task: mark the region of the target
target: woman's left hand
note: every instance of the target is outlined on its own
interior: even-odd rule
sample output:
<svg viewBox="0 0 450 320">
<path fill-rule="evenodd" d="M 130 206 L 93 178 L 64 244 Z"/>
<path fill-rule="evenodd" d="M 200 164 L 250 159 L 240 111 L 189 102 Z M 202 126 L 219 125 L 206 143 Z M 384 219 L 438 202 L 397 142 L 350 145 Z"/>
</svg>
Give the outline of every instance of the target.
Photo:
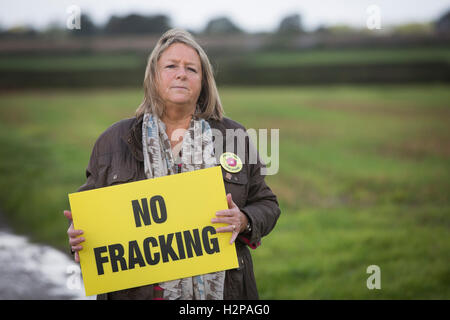
<svg viewBox="0 0 450 320">
<path fill-rule="evenodd" d="M 212 223 L 225 223 L 230 224 L 227 226 L 216 228 L 216 233 L 232 232 L 232 236 L 230 242 L 231 245 L 241 232 L 245 231 L 248 221 L 246 215 L 241 212 L 237 205 L 233 201 L 230 192 L 227 196 L 227 201 L 229 209 L 216 212 L 216 217 L 211 220 Z"/>
</svg>

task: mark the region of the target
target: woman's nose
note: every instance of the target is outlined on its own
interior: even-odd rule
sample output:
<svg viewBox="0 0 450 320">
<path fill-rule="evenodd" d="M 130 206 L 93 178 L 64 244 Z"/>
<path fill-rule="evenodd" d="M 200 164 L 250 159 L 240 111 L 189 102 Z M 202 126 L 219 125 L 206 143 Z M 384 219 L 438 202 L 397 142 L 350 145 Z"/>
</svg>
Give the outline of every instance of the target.
<svg viewBox="0 0 450 320">
<path fill-rule="evenodd" d="M 181 68 L 183 67 L 179 68 L 178 69 L 176 74 L 176 78 L 179 79 L 185 78 L 187 74 L 185 68 Z"/>
</svg>

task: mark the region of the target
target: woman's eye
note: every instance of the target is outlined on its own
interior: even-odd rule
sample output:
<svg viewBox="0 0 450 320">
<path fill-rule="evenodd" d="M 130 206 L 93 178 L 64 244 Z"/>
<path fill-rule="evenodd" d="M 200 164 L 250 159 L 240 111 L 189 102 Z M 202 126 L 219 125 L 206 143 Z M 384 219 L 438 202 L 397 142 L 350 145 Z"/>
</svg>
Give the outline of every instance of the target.
<svg viewBox="0 0 450 320">
<path fill-rule="evenodd" d="M 166 68 L 173 68 L 176 66 L 174 65 L 170 65 L 166 66 Z"/>
<path fill-rule="evenodd" d="M 193 72 L 197 73 L 196 69 L 192 68 L 188 68 L 188 70 Z"/>
</svg>

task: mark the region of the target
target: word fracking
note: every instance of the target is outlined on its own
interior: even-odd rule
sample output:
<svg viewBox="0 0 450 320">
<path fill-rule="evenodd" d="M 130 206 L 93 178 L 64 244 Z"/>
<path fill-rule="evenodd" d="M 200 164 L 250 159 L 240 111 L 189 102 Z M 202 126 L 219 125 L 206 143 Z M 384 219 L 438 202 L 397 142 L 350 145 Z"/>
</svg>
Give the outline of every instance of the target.
<svg viewBox="0 0 450 320">
<path fill-rule="evenodd" d="M 208 254 L 212 254 L 220 252 L 219 244 L 217 238 L 210 238 L 210 235 L 216 234 L 215 228 L 211 226 L 207 226 L 202 229 L 201 238 L 199 229 L 187 230 L 182 232 L 170 233 L 166 235 L 159 235 L 157 238 L 153 237 L 148 237 L 144 239 L 141 248 L 136 240 L 129 241 L 128 246 L 128 263 L 125 254 L 125 248 L 121 243 L 104 246 L 94 248 L 98 276 L 104 274 L 103 264 L 107 262 L 111 263 L 112 272 L 119 272 L 119 263 L 121 271 L 134 269 L 137 263 L 141 267 L 148 265 L 155 265 L 161 262 L 176 261 L 182 259 L 190 258 L 203 255 L 203 249 Z M 177 248 L 176 251 L 173 246 L 173 240 L 175 236 Z M 109 257 L 101 254 L 109 252 Z"/>
<path fill-rule="evenodd" d="M 128 242 L 127 250 L 128 254 L 126 254 L 124 245 L 117 243 L 93 248 L 97 269 L 97 274 L 102 275 L 105 273 L 104 264 L 109 262 L 112 272 L 116 272 L 133 269 L 138 265 L 139 267 L 152 266 L 162 263 L 201 256 L 205 253 L 212 254 L 220 252 L 219 243 L 217 237 L 211 237 L 216 233 L 216 229 L 211 226 L 206 226 L 199 230 L 199 228 L 154 236 L 146 237 L 140 245 L 137 240 L 132 240 Z M 141 227 L 143 222 L 146 226 L 151 224 L 150 212 L 154 222 L 157 223 L 164 223 L 167 219 L 167 211 L 163 196 L 157 195 L 150 199 L 150 211 L 146 198 L 141 199 L 141 203 L 137 200 L 131 200 L 135 221 L 136 227 Z"/>
</svg>

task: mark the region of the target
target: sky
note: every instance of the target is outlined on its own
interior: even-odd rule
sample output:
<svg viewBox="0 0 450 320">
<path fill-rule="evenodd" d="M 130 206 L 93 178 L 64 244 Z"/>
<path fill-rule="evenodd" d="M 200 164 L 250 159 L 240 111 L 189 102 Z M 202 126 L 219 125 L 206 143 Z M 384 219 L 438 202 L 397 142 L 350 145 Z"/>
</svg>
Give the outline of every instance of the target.
<svg viewBox="0 0 450 320">
<path fill-rule="evenodd" d="M 19 25 L 26 25 L 41 29 L 46 27 L 50 22 L 65 26 L 70 13 L 66 10 L 72 5 L 77 5 L 83 13 L 88 14 L 96 24 L 104 24 L 112 14 L 122 16 L 132 13 L 136 13 L 144 15 L 165 14 L 170 17 L 173 26 L 198 31 L 202 30 L 210 19 L 221 16 L 226 16 L 247 32 L 272 31 L 276 28 L 283 17 L 296 13 L 301 15 L 303 25 L 306 30 L 312 30 L 321 25 L 345 24 L 357 27 L 365 27 L 370 14 L 366 11 L 371 4 L 379 7 L 381 27 L 410 22 L 428 22 L 436 19 L 450 9 L 450 0 L 319 0 L 230 0 L 224 1 L 210 0 L 65 0 L 0 0 L 0 27 L 7 28 Z"/>
</svg>

